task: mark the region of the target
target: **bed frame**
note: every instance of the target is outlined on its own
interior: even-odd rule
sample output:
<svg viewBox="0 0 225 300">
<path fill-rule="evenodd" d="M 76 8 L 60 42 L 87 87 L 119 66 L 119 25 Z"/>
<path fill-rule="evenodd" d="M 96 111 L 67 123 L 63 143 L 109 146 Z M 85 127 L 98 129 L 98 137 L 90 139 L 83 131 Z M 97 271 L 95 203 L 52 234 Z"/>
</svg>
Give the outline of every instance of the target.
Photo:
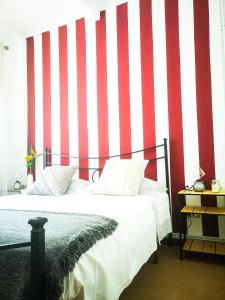
<svg viewBox="0 0 225 300">
<path fill-rule="evenodd" d="M 31 238 L 30 242 L 18 243 L 14 244 L 0 245 L 0 250 L 14 249 L 18 248 L 27 247 L 31 247 L 31 266 L 30 270 L 31 284 L 31 300 L 45 300 L 47 296 L 46 295 L 45 272 L 45 233 L 44 224 L 48 221 L 47 218 L 38 217 L 36 218 L 31 218 L 28 222 L 32 227 L 31 234 Z M 167 140 L 165 137 L 162 144 L 136 151 L 128 153 L 116 155 L 107 156 L 99 157 L 79 157 L 64 155 L 53 153 L 48 151 L 48 149 L 44 149 L 43 156 L 43 163 L 44 168 L 48 166 L 55 165 L 60 165 L 51 162 L 51 157 L 56 156 L 65 158 L 69 158 L 81 160 L 98 160 L 103 159 L 103 160 L 112 158 L 121 157 L 123 158 L 138 153 L 143 152 L 143 153 L 156 151 L 157 148 L 163 148 L 164 152 L 163 155 L 149 160 L 149 163 L 151 163 L 164 159 L 165 168 L 165 172 L 167 192 L 170 200 L 170 187 L 168 159 L 168 151 Z M 92 177 L 93 182 L 94 180 L 94 175 L 97 171 L 101 172 L 102 168 L 78 168 L 81 170 L 93 170 Z M 159 262 L 158 261 L 158 256 L 156 251 L 153 258 L 155 263 Z M 170 239 L 173 238 L 171 234 Z M 170 204 L 170 210 L 171 208 L 171 202 Z"/>
</svg>

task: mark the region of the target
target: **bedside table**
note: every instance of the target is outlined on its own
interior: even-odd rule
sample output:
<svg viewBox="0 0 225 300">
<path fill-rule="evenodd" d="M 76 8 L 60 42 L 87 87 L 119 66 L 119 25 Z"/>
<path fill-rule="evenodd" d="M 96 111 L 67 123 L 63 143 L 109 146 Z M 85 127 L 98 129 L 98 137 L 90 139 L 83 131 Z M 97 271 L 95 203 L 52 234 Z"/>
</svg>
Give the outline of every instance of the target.
<svg viewBox="0 0 225 300">
<path fill-rule="evenodd" d="M 192 239 L 186 239 L 187 231 L 187 216 L 195 214 L 204 215 L 210 215 L 225 216 L 225 207 L 218 207 L 196 206 L 185 206 L 185 195 L 198 196 L 202 196 L 206 195 L 212 197 L 212 201 L 215 201 L 212 196 L 225 196 L 225 190 L 222 190 L 216 193 L 210 190 L 206 190 L 203 192 L 197 192 L 190 190 L 182 190 L 177 193 L 177 205 L 179 216 L 180 223 L 179 226 L 179 234 L 180 256 L 181 261 L 183 258 L 183 251 L 189 251 L 214 254 L 225 255 L 225 242 L 217 242 L 204 240 Z"/>
</svg>

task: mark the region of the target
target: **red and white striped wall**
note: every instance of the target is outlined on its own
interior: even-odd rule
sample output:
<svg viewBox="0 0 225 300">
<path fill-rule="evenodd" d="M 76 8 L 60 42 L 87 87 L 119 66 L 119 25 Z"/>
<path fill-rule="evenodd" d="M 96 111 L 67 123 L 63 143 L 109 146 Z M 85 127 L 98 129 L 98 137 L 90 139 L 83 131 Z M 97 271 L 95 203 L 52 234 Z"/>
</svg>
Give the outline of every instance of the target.
<svg viewBox="0 0 225 300">
<path fill-rule="evenodd" d="M 129 152 L 161 143 L 164 136 L 169 139 L 170 166 L 174 230 L 177 230 L 175 211 L 176 207 L 176 192 L 195 181 L 199 164 L 206 174 L 204 179 L 207 184 L 217 177 L 225 188 L 225 141 L 224 137 L 225 127 L 225 113 L 224 76 L 223 72 L 224 62 L 221 9 L 222 0 L 130 0 L 101 12 L 99 21 L 89 17 L 84 18 L 27 38 L 28 123 L 28 144 L 32 143 L 39 153 L 45 146 L 57 153 L 84 156 L 101 156 Z M 225 227 L 222 219 L 213 218 L 209 220 L 203 220 L 203 226 L 196 224 L 198 234 L 220 236 L 225 236 L 221 227 Z M 146 175 L 164 182 L 163 163 L 158 163 L 148 168 Z M 79 177 L 88 179 L 89 175 L 87 171 L 82 171 Z M 91 166 L 89 161 L 80 161 L 80 165 L 84 167 Z M 215 205 L 207 199 L 202 199 L 202 204 Z M 215 199 L 220 206 L 224 205 L 224 199 Z M 69 164 L 69 159 L 60 159 L 63 164 Z M 105 163 L 101 161 L 96 163 L 101 166 Z"/>
</svg>

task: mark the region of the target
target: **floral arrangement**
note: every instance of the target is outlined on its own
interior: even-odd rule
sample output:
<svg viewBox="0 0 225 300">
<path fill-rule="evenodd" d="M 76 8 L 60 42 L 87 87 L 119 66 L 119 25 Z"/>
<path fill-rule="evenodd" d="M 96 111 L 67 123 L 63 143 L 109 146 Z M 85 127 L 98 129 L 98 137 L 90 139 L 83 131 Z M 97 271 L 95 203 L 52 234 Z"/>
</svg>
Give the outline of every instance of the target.
<svg viewBox="0 0 225 300">
<path fill-rule="evenodd" d="M 32 145 L 30 145 L 30 148 L 29 148 L 27 156 L 24 157 L 25 162 L 26 160 L 28 170 L 28 174 L 31 174 L 32 172 L 32 168 L 34 164 L 35 158 L 38 156 Z"/>
</svg>

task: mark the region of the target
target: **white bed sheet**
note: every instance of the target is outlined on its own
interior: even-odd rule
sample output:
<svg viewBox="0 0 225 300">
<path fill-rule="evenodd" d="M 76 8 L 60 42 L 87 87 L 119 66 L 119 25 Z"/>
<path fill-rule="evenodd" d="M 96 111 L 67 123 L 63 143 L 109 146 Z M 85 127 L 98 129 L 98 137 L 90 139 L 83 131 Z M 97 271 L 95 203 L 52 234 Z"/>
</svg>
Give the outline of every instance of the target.
<svg viewBox="0 0 225 300">
<path fill-rule="evenodd" d="M 141 267 L 146 262 L 150 256 L 157 248 L 156 236 L 160 234 L 163 236 L 171 231 L 165 225 L 161 233 L 160 229 L 160 225 L 168 221 L 168 212 L 161 210 L 160 206 L 165 205 L 165 196 L 158 197 L 154 196 L 116 196 L 77 194 L 72 194 L 59 197 L 50 196 L 18 195 L 0 198 L 0 208 L 11 209 L 52 211 L 69 212 L 80 212 L 104 215 L 113 218 L 118 221 L 119 225 L 115 232 L 110 236 L 103 240 L 101 240 L 97 243 L 81 257 L 74 270 L 65 280 L 65 293 L 61 296 L 61 300 L 74 299 L 80 291 L 81 299 L 90 300 L 117 300 L 123 289 L 127 287 Z"/>
<path fill-rule="evenodd" d="M 155 215 L 156 224 L 158 239 L 159 244 L 161 241 L 167 234 L 172 232 L 172 226 L 170 210 L 170 206 L 168 194 L 165 192 L 161 192 L 153 190 L 149 191 L 148 191 L 143 195 L 145 195 L 149 196 L 151 200 Z"/>
</svg>

